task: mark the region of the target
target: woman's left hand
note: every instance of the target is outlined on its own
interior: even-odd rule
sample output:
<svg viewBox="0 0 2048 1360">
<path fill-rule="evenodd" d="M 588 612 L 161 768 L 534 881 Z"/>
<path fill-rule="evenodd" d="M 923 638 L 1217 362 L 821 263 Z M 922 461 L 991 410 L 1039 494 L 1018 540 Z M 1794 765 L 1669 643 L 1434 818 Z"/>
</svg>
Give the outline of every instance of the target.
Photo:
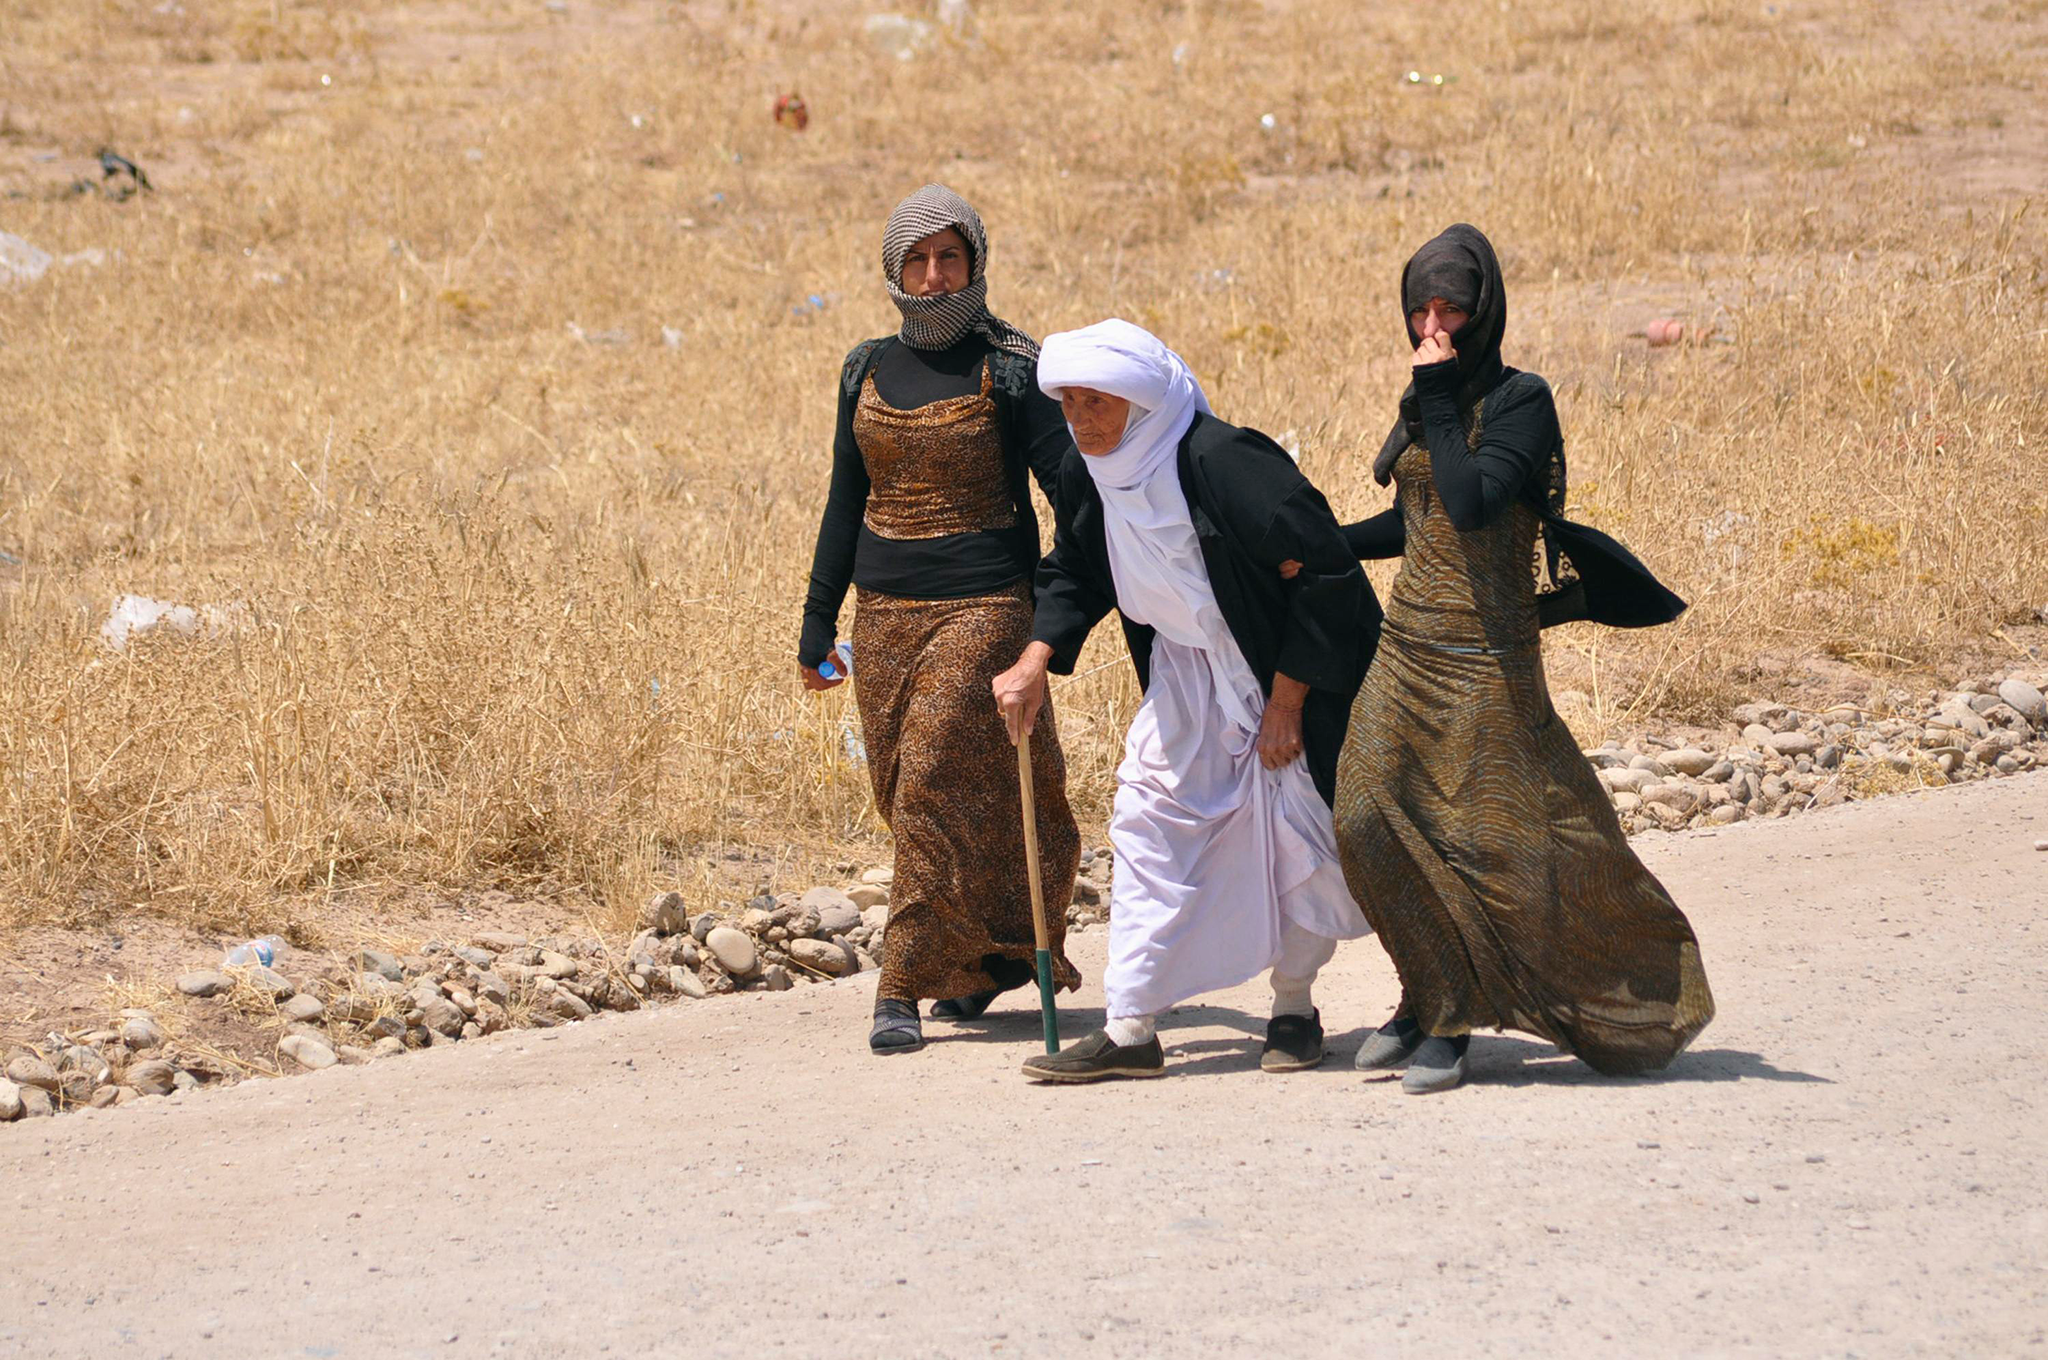
<svg viewBox="0 0 2048 1360">
<path fill-rule="evenodd" d="M 1262 717 L 1257 747 L 1262 764 L 1267 770 L 1280 770 L 1301 757 L 1304 751 L 1302 713 L 1308 686 L 1282 673 L 1276 673 L 1272 691 Z"/>
<path fill-rule="evenodd" d="M 1299 560 L 1290 559 L 1280 562 L 1278 572 L 1283 580 L 1294 580 L 1301 570 L 1303 565 Z"/>
<path fill-rule="evenodd" d="M 1302 728 L 1302 711 L 1298 707 L 1290 709 L 1269 702 L 1262 719 L 1257 748 L 1263 766 L 1269 770 L 1280 770 L 1303 755 Z"/>
</svg>

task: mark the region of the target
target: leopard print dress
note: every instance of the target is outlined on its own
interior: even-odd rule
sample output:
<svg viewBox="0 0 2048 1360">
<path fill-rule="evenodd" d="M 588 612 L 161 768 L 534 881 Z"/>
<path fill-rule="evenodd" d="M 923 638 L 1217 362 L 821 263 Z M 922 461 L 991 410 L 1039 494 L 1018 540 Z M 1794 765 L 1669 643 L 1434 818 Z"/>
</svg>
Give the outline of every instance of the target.
<svg viewBox="0 0 2048 1360">
<path fill-rule="evenodd" d="M 1034 976 L 1035 937 L 1028 889 L 1017 761 L 992 696 L 991 680 L 1015 662 L 1032 637 L 1032 588 L 1026 580 L 996 593 L 960 599 L 917 599 L 859 590 L 853 628 L 854 684 L 876 804 L 895 838 L 895 873 L 877 997 L 910 1001 L 953 997 L 994 987 L 1019 985 Z M 911 539 L 1006 528 L 1016 523 L 987 368 L 980 392 L 899 411 L 878 395 L 872 376 L 862 384 L 853 431 L 871 480 L 866 527 L 884 538 Z M 1032 739 L 1033 775 L 1043 885 L 1056 986 L 1073 989 L 1081 979 L 1064 952 L 1065 914 L 1078 869 L 1080 839 L 1065 791 L 1065 763 L 1051 706 L 1046 706 Z"/>
</svg>

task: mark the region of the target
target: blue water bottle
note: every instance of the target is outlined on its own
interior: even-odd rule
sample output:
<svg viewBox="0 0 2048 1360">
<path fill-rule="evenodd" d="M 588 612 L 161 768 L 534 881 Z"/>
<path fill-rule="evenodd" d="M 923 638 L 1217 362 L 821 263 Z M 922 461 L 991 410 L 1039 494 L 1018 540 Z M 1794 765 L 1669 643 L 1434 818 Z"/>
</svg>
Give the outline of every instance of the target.
<svg viewBox="0 0 2048 1360">
<path fill-rule="evenodd" d="M 818 674 L 823 678 L 829 680 L 851 677 L 853 663 L 851 642 L 844 640 L 839 640 L 831 653 L 817 667 Z"/>
</svg>

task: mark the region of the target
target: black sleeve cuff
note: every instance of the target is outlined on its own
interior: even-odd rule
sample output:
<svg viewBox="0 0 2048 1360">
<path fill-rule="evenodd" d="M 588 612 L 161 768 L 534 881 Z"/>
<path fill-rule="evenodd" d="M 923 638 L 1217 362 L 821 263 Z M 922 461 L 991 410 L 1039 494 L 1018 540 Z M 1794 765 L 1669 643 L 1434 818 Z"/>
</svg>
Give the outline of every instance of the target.
<svg viewBox="0 0 2048 1360">
<path fill-rule="evenodd" d="M 1053 652 L 1046 665 L 1050 674 L 1071 675 L 1077 664 L 1080 651 L 1091 629 L 1065 611 L 1051 611 L 1058 616 L 1052 618 L 1042 604 L 1035 622 L 1031 641 L 1044 643 Z"/>
<path fill-rule="evenodd" d="M 836 633 L 837 619 L 807 612 L 804 617 L 800 638 L 798 658 L 801 665 L 816 668 L 831 652 L 837 641 Z"/>
<path fill-rule="evenodd" d="M 1434 399 L 1445 399 L 1455 404 L 1460 385 L 1459 362 L 1454 358 L 1413 369 L 1412 375 L 1419 403 L 1426 403 Z"/>
</svg>

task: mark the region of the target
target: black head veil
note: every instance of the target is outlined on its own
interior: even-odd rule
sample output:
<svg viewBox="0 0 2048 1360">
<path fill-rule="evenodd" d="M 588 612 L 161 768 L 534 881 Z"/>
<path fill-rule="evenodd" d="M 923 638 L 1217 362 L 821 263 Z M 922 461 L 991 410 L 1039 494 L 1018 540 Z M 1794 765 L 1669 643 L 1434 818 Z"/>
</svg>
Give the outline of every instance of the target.
<svg viewBox="0 0 2048 1360">
<path fill-rule="evenodd" d="M 1470 224 L 1458 223 L 1424 244 L 1410 259 L 1401 274 L 1402 309 L 1410 346 L 1420 345 L 1420 337 L 1405 318 L 1438 296 L 1468 312 L 1468 319 L 1453 338 L 1460 375 L 1459 409 L 1467 413 L 1502 381 L 1505 373 L 1500 351 L 1507 311 L 1503 281 L 1495 251 L 1484 234 Z M 1423 439 L 1415 388 L 1411 380 L 1400 401 L 1401 413 L 1374 463 L 1374 478 L 1383 485 L 1390 482 L 1394 463 L 1404 448 Z"/>
</svg>

